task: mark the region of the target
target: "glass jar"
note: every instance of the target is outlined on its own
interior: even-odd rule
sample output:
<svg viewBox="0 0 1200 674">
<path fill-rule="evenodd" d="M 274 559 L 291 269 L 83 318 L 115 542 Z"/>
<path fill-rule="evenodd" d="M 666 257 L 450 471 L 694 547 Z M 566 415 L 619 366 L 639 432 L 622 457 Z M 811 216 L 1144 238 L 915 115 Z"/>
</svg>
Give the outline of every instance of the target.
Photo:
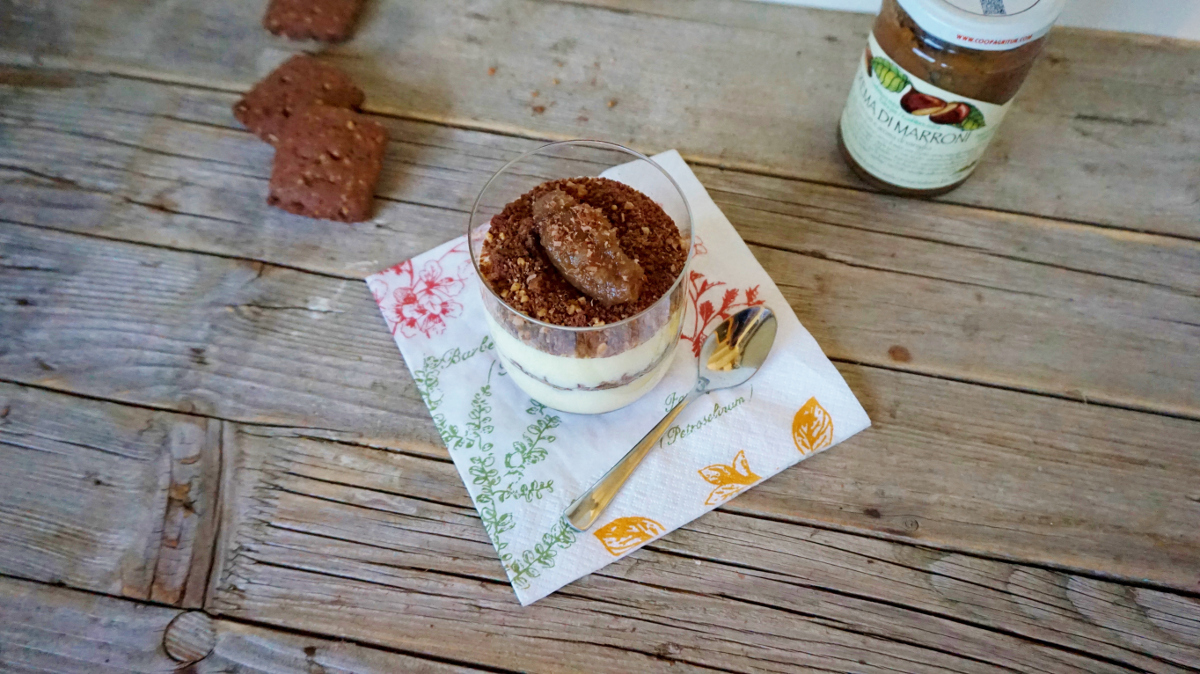
<svg viewBox="0 0 1200 674">
<path fill-rule="evenodd" d="M 547 144 L 518 157 L 497 171 L 483 188 L 472 209 L 468 223 L 468 239 L 472 261 L 481 280 L 480 287 L 488 326 L 507 376 L 531 398 L 551 408 L 569 413 L 596 414 L 612 411 L 630 404 L 657 386 L 669 368 L 679 340 L 685 308 L 685 279 L 692 255 L 693 232 L 690 207 L 680 187 L 662 167 L 645 155 L 613 143 L 589 140 L 574 140 Z M 618 322 L 585 327 L 568 327 L 539 320 L 510 305 L 487 281 L 481 266 L 492 217 L 502 212 L 506 204 L 549 180 L 598 176 L 602 174 L 635 188 L 659 206 L 674 223 L 687 256 L 669 289 L 649 307 Z"/>
<path fill-rule="evenodd" d="M 973 171 L 1045 43 L 1047 33 L 1066 0 L 884 0 L 856 74 L 838 129 L 839 148 L 850 167 L 869 184 L 883 191 L 912 196 L 932 196 L 948 192 L 963 183 Z"/>
</svg>

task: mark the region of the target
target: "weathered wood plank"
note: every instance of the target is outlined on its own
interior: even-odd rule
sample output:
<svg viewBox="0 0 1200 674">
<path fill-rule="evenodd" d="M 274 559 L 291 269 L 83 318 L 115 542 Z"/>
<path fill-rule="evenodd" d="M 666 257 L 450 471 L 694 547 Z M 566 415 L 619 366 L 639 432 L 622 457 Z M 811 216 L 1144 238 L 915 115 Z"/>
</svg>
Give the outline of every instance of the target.
<svg viewBox="0 0 1200 674">
<path fill-rule="evenodd" d="M 99 402 L 0 383 L 0 514 L 0 572 L 32 579 L 194 608 L 202 603 L 215 537 L 216 478 L 219 467 L 219 421 Z"/>
<path fill-rule="evenodd" d="M 753 514 L 803 522 L 845 524 L 945 548 L 978 551 L 997 558 L 1032 561 L 1104 574 L 1148 582 L 1170 567 L 1178 576 L 1173 586 L 1195 593 L 1200 587 L 1200 532 L 1193 526 L 1200 514 L 1195 485 L 1200 471 L 1200 427 L 1194 422 L 925 378 L 873 368 L 839 364 L 839 369 L 873 418 L 872 433 L 864 435 L 853 452 L 830 452 L 753 490 L 743 507 Z M 1148 526 L 1163 527 L 1135 550 L 1119 540 Z"/>
<path fill-rule="evenodd" d="M 5 252 L 0 309 L 15 318 L 0 322 L 0 374 L 9 379 L 135 403 L 178 409 L 242 421 L 299 426 L 364 443 L 427 453 L 445 451 L 370 297 L 358 282 L 253 263 L 100 240 L 11 224 L 0 230 L 0 246 Z M 875 531 L 937 546 L 1140 579 L 1194 591 L 1200 582 L 1195 485 L 1200 475 L 1200 422 L 1042 397 L 850 364 L 841 369 L 876 424 L 870 432 L 739 499 L 738 507 L 774 517 Z"/>
<path fill-rule="evenodd" d="M 381 442 L 440 442 L 399 355 L 362 281 L 331 278 L 267 265 L 87 238 L 12 225 L 0 226 L 0 270 L 2 374 L 5 378 L 135 403 L 259 423 L 278 423 L 361 432 L 364 439 Z"/>
<path fill-rule="evenodd" d="M 999 667 L 1017 671 L 1180 671 L 1200 665 L 1200 644 L 1192 634 L 1200 625 L 1200 602 L 1178 595 L 1077 576 L 717 511 L 527 609 L 519 609 L 509 591 L 498 561 L 451 463 L 361 446 L 295 437 L 305 431 L 230 425 L 226 473 L 238 475 L 228 493 L 235 509 L 225 529 L 231 554 L 220 567 L 210 606 L 221 613 L 333 634 L 385 640 L 392 645 L 532 671 L 573 670 L 603 652 L 615 672 L 649 666 L 629 653 L 655 653 L 662 659 L 735 671 L 780 670 L 802 664 L 833 669 L 846 668 L 841 650 L 823 650 L 813 642 L 844 644 L 844 629 L 870 638 L 854 646 L 904 672 L 922 669 L 908 651 L 891 651 L 876 639 L 930 650 L 924 664 L 973 671 Z M 445 638 L 460 632 L 464 606 L 469 607 L 469 627 L 487 640 Z M 882 662 L 868 657 L 855 671 L 871 671 Z M 725 641 L 731 630 L 741 635 L 742 650 Z M 945 660 L 948 652 L 964 660 Z"/>
<path fill-rule="evenodd" d="M 675 147 L 700 162 L 862 188 L 836 154 L 834 129 L 871 20 L 866 16 L 718 0 L 664 3 L 633 0 L 578 2 L 453 0 L 444 2 L 385 3 L 368 11 L 353 41 L 326 50 L 364 85 L 373 111 L 546 138 L 601 137 L 654 151 Z M 1054 31 L 1045 57 L 1031 76 L 991 151 L 969 184 L 946 197 L 948 201 L 1200 238 L 1196 157 L 1200 152 L 1200 48 L 1185 42 L 1067 29 Z M 65 1 L 14 5 L 12 19 L 0 27 L 0 61 L 132 74 L 242 91 L 296 46 L 260 29 L 261 6 L 228 0 L 193 5 Z"/>
<path fill-rule="evenodd" d="M 240 129 L 229 111 L 235 95 L 114 77 L 99 77 L 40 70 L 9 69 L 0 79 L 13 81 L 0 116 L 7 129 L 4 146 L 7 169 L 28 171 L 8 178 L 5 184 L 24 187 L 77 185 L 84 190 L 119 192 L 132 201 L 185 215 L 218 217 L 243 223 L 250 218 L 279 230 L 231 242 L 230 234 L 209 224 L 202 235 L 187 236 L 189 229 L 160 216 L 151 227 L 134 223 L 164 212 L 133 208 L 127 217 L 98 218 L 87 231 L 107 236 L 167 244 L 166 228 L 178 246 L 227 254 L 241 247 L 248 257 L 271 260 L 286 253 L 298 266 L 335 274 L 360 275 L 361 253 L 332 251 L 319 258 L 309 249 L 265 251 L 262 239 L 287 247 L 318 236 L 304 228 L 311 220 L 283 215 L 262 205 L 272 150 Z M 918 237 L 1036 264 L 1069 266 L 1079 271 L 1121 276 L 1190 293 L 1200 292 L 1200 273 L 1194 272 L 1195 246 L 1169 239 L 1118 232 L 1050 220 L 989 212 L 917 200 L 891 198 L 736 171 L 697 166 L 693 168 L 722 206 L 744 203 L 739 197 L 754 197 L 756 207 L 889 235 Z M 420 122 L 384 119 L 393 138 L 379 192 L 383 199 L 460 211 L 469 209 L 481 185 L 503 164 L 540 142 Z M 397 237 L 395 231 L 377 232 L 371 248 L 391 243 L 394 248 L 371 262 L 385 264 L 425 241 L 407 242 L 411 236 L 452 236 L 461 226 L 457 215 L 421 210 L 397 211 L 382 203 L 381 224 L 409 228 Z M 564 158 L 543 161 L 538 168 L 546 173 L 594 169 L 594 165 Z M 9 211 L 32 219 L 39 213 L 14 190 Z M 753 232 L 765 245 L 786 245 L 791 231 Z M 47 225 L 70 214 L 49 210 L 52 202 L 40 204 Z M 355 239 L 372 234 L 351 229 Z M 37 86 L 37 78 L 48 79 L 53 85 Z M 232 199 L 213 198 L 216 192 Z"/>
<path fill-rule="evenodd" d="M 831 357 L 1200 418 L 1200 396 L 1192 374 L 1200 369 L 1200 243 L 897 198 L 737 172 L 700 168 L 700 176 L 762 260 Z M 266 207 L 263 200 L 270 148 L 229 127 L 229 95 L 127 80 L 89 77 L 56 89 L 19 88 L 3 109 L 5 168 L 0 167 L 0 218 L 105 236 L 263 260 L 353 278 L 417 253 L 459 233 L 477 189 L 503 162 L 536 142 L 386 118 L 394 139 L 381 189 L 386 198 L 373 222 L 351 227 L 294 217 Z M 583 161 L 547 160 L 543 170 L 587 170 L 595 167 Z"/>
<path fill-rule="evenodd" d="M 216 638 L 213 652 L 185 670 L 163 650 L 163 635 L 172 619 L 182 612 L 178 610 L 105 597 L 8 578 L 0 577 L 0 670 L 17 673 L 78 673 L 83 674 L 185 671 L 196 674 L 231 672 L 286 674 L 341 673 L 382 674 L 386 673 L 445 674 L 478 670 L 347 643 L 299 635 L 222 620 L 213 621 Z"/>
</svg>

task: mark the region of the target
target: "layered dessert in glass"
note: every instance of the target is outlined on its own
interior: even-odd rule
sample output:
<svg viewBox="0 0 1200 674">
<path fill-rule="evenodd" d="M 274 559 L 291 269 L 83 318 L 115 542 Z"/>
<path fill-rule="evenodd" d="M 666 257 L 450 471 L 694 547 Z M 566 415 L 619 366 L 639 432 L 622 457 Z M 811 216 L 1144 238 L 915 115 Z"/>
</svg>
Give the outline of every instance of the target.
<svg viewBox="0 0 1200 674">
<path fill-rule="evenodd" d="M 650 159 L 620 146 L 596 141 L 572 141 L 547 145 L 508 164 L 490 180 L 473 209 L 469 236 L 472 259 L 479 274 L 486 316 L 499 357 L 512 381 L 539 403 L 569 413 L 602 413 L 626 406 L 653 388 L 667 372 L 679 338 L 684 308 L 684 279 L 692 243 L 690 213 L 682 193 L 668 174 Z M 618 173 L 633 185 L 593 175 L 620 163 L 625 165 Z"/>
</svg>

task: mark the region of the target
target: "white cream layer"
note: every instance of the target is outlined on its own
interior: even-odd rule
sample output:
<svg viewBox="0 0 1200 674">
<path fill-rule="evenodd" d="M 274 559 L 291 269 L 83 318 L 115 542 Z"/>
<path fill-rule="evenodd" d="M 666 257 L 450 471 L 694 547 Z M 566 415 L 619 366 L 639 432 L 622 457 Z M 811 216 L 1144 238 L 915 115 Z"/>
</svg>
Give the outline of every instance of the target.
<svg viewBox="0 0 1200 674">
<path fill-rule="evenodd" d="M 664 358 L 658 367 L 626 385 L 603 390 L 580 390 L 576 387 L 592 388 L 646 371 L 666 350 L 675 348 L 682 311 L 677 311 L 671 320 L 649 339 L 635 347 L 609 357 L 581 358 L 548 354 L 524 343 L 499 326 L 490 312 L 485 312 L 493 338 L 508 372 L 524 391 L 547 406 L 567 412 L 598 413 L 617 409 L 637 399 L 659 381 L 669 365 L 670 357 Z M 520 364 L 520 368 L 512 366 L 512 360 Z"/>
<path fill-rule="evenodd" d="M 650 371 L 641 377 L 625 385 L 612 388 L 596 390 L 565 390 L 553 387 L 531 377 L 513 365 L 501 350 L 499 354 L 507 374 L 525 393 L 550 408 L 569 413 L 586 414 L 598 414 L 613 411 L 631 404 L 653 388 L 664 376 L 670 367 L 672 358 L 668 356 Z"/>
</svg>

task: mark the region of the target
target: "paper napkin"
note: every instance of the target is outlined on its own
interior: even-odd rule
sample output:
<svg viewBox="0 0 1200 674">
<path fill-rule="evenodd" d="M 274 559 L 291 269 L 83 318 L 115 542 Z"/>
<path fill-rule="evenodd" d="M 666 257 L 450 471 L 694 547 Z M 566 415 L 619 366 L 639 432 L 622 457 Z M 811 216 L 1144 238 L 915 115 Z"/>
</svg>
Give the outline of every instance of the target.
<svg viewBox="0 0 1200 674">
<path fill-rule="evenodd" d="M 367 282 L 462 477 L 521 603 L 527 605 L 672 531 L 793 464 L 841 442 L 870 425 L 867 413 L 676 150 L 653 157 L 679 183 L 693 211 L 694 257 L 686 282 L 687 311 L 672 368 L 656 388 L 628 408 L 597 416 L 560 413 L 531 400 L 508 379 L 495 354 L 465 236 L 367 278 Z M 780 321 L 775 346 L 764 366 L 745 386 L 705 395 L 681 415 L 590 531 L 577 533 L 560 516 L 565 507 L 605 472 L 695 385 L 698 353 L 705 336 L 724 318 L 745 307 L 761 304 L 771 307 Z M 616 166 L 601 175 L 646 191 L 645 163 Z"/>
</svg>

